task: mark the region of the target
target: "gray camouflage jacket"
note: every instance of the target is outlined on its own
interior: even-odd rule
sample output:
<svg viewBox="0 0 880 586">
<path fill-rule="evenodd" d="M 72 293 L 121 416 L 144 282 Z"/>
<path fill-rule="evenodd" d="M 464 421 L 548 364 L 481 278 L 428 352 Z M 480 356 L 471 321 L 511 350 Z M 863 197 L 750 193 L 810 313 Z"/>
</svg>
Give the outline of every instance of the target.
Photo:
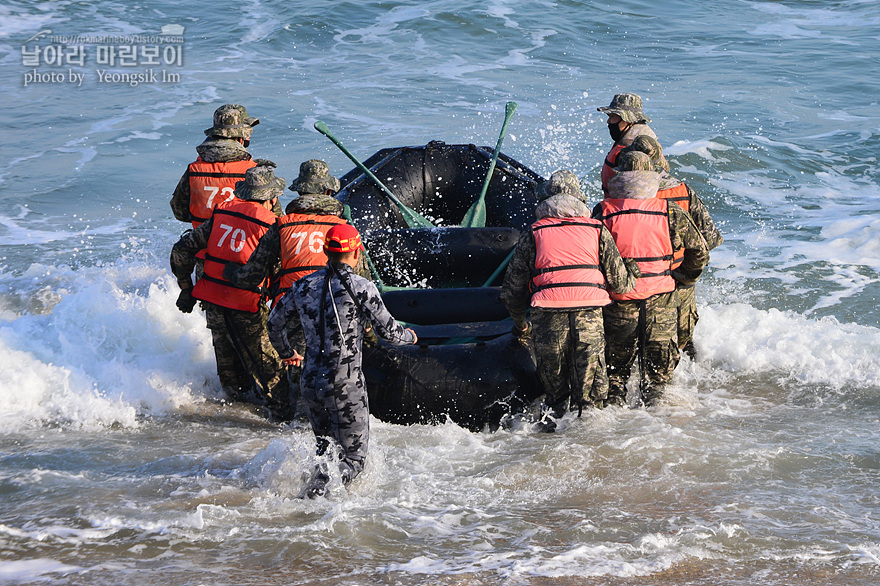
<svg viewBox="0 0 880 586">
<path fill-rule="evenodd" d="M 531 299 L 530 284 L 536 260 L 536 246 L 533 232 L 530 228 L 519 237 L 513 256 L 507 268 L 502 286 L 501 296 L 515 324 L 520 326 L 525 322 Z M 608 229 L 602 226 L 599 239 L 599 252 L 601 272 L 605 275 L 607 290 L 617 293 L 624 293 L 633 289 L 637 280 L 628 270 Z M 555 195 L 541 202 L 536 208 L 535 213 L 538 219 L 549 217 L 559 218 L 578 217 L 589 217 L 589 208 L 579 199 L 566 195 Z M 564 309 L 556 310 L 548 309 L 544 311 L 568 311 Z"/>
<path fill-rule="evenodd" d="M 372 324 L 379 337 L 393 344 L 412 344 L 415 340 L 413 334 L 398 323 L 386 308 L 377 288 L 372 282 L 355 274 L 349 264 L 335 263 L 323 270 L 317 271 L 298 280 L 291 291 L 272 309 L 267 326 L 270 341 L 282 358 L 292 357 L 294 346 L 291 341 L 303 334 L 306 343 L 303 373 L 303 384 L 317 384 L 320 375 L 332 371 L 344 377 L 360 376 L 362 342 L 368 324 Z M 346 280 L 357 301 L 352 298 L 339 278 Z"/>
</svg>

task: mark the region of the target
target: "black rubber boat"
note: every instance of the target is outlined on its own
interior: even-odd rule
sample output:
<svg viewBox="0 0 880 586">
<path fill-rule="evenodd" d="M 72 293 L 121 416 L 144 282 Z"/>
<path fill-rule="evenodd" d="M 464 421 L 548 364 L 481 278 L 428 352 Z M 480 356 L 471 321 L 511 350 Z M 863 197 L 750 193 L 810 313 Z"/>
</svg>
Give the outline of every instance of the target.
<svg viewBox="0 0 880 586">
<path fill-rule="evenodd" d="M 532 350 L 509 334 L 512 324 L 499 295 L 504 268 L 522 230 L 534 221 L 535 187 L 542 177 L 520 163 L 500 153 L 485 195 L 486 218 L 484 227 L 457 226 L 480 194 L 494 150 L 473 145 L 450 145 L 436 141 L 423 146 L 382 149 L 362 163 L 397 197 L 397 204 L 369 177 L 357 167 L 342 177 L 338 199 L 349 207 L 352 222 L 360 231 L 374 269 L 374 277 L 393 316 L 415 330 L 419 337 L 418 346 L 392 346 L 385 343 L 365 348 L 364 365 L 372 414 L 385 421 L 402 424 L 443 422 L 447 418 L 474 431 L 495 426 L 506 413 L 519 411 L 540 395 Z M 437 227 L 409 227 L 398 203 L 430 220 Z"/>
</svg>

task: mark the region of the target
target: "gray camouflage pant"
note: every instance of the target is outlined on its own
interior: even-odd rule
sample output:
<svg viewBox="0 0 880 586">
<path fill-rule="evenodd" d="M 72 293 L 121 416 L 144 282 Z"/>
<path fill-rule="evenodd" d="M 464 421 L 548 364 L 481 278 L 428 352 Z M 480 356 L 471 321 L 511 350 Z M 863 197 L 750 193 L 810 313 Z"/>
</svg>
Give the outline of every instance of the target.
<svg viewBox="0 0 880 586">
<path fill-rule="evenodd" d="M 309 384 L 304 376 L 301 385 L 302 397 L 307 407 L 308 417 L 318 444 L 318 454 L 322 455 L 333 440 L 339 450 L 340 465 L 343 481 L 346 485 L 363 470 L 369 443 L 369 408 L 367 392 L 359 371 L 352 373 L 352 377 L 344 377 L 339 373 L 324 373 L 318 384 Z M 323 377 L 337 375 L 337 380 L 331 381 Z"/>
</svg>

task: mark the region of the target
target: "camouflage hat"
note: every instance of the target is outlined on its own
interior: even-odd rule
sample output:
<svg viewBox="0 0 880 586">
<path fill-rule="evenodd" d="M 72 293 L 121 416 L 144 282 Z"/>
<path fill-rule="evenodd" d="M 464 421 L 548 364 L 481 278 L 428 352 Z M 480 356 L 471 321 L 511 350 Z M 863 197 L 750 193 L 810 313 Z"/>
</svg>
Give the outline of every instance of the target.
<svg viewBox="0 0 880 586">
<path fill-rule="evenodd" d="M 539 184 L 536 190 L 536 194 L 539 200 L 542 201 L 554 195 L 568 195 L 579 199 L 583 199 L 583 194 L 580 188 L 578 179 L 574 173 L 568 170 L 558 170 L 552 174 L 550 178 L 545 180 Z"/>
<path fill-rule="evenodd" d="M 614 168 L 615 173 L 630 171 L 654 171 L 654 164 L 650 156 L 642 151 L 629 151 L 627 152 L 621 152 L 617 159 L 617 164 Z"/>
<path fill-rule="evenodd" d="M 277 166 L 273 162 L 260 159 L 257 166 L 246 169 L 245 180 L 236 182 L 234 195 L 243 201 L 269 201 L 283 194 L 285 183 L 284 178 L 275 176 L 273 169 Z"/>
<path fill-rule="evenodd" d="M 289 188 L 291 191 L 295 191 L 301 194 L 309 194 L 324 193 L 327 191 L 337 192 L 340 188 L 340 184 L 339 180 L 331 175 L 327 163 L 321 160 L 314 159 L 303 162 L 300 166 L 299 176 L 295 179 Z"/>
<path fill-rule="evenodd" d="M 226 104 L 217 109 L 214 113 L 213 118 L 213 126 L 203 132 L 208 136 L 218 136 L 230 138 L 240 138 L 249 139 L 252 131 L 252 127 L 258 125 L 260 120 L 249 116 L 244 106 L 233 104 Z"/>
<path fill-rule="evenodd" d="M 636 94 L 630 93 L 623 93 L 621 94 L 616 94 L 608 107 L 598 107 L 597 111 L 603 112 L 610 115 L 615 114 L 619 115 L 623 120 L 629 123 L 649 123 L 652 121 L 642 111 L 642 98 Z"/>
<path fill-rule="evenodd" d="M 657 170 L 669 171 L 669 165 L 662 153 L 663 151 L 661 144 L 655 139 L 648 135 L 639 135 L 634 139 L 632 144 L 628 147 L 624 148 L 621 152 L 638 151 L 648 154 L 651 158 Z"/>
</svg>

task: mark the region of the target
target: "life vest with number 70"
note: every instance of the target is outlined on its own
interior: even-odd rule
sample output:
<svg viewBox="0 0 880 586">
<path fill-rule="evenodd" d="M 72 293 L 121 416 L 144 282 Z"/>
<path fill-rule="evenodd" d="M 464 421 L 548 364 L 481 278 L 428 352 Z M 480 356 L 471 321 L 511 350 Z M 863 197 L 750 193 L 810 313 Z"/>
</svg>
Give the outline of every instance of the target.
<svg viewBox="0 0 880 586">
<path fill-rule="evenodd" d="M 192 294 L 195 298 L 231 309 L 255 313 L 260 310 L 261 291 L 238 288 L 223 278 L 224 267 L 230 262 L 242 265 L 246 264 L 260 240 L 275 222 L 276 216 L 257 202 L 235 199 L 231 201 L 219 203 L 215 208 L 212 218 L 212 227 L 206 250 L 204 273 L 196 284 Z M 264 282 L 262 286 L 269 284 Z"/>
</svg>

